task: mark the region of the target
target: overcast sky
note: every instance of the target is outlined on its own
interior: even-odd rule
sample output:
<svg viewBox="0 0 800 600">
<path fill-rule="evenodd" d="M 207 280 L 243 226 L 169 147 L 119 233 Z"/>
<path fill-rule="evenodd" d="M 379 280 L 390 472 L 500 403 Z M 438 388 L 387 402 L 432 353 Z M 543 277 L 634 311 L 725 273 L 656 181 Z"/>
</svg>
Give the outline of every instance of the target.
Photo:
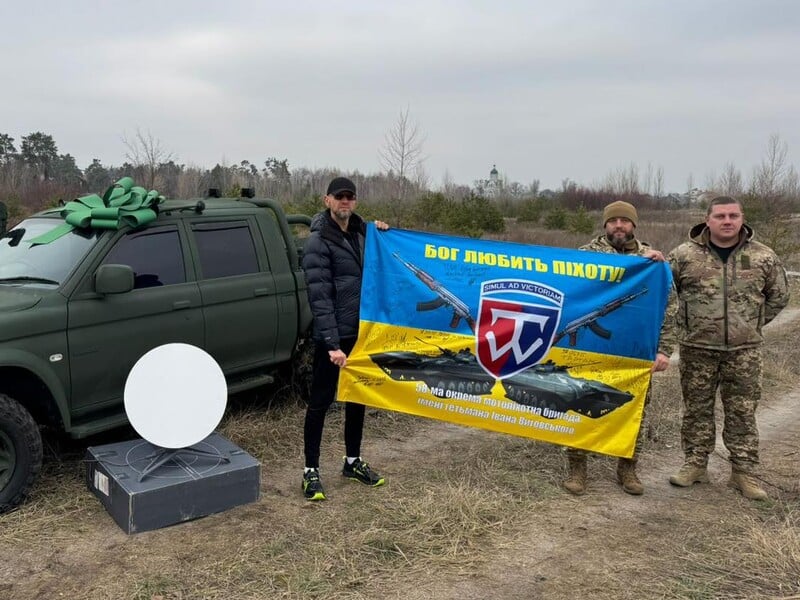
<svg viewBox="0 0 800 600">
<path fill-rule="evenodd" d="M 667 191 L 685 191 L 690 173 L 698 186 L 731 161 L 747 176 L 763 155 L 770 134 L 779 133 L 795 166 L 800 155 L 800 3 L 793 0 L 686 0 L 438 1 L 205 1 L 8 1 L 0 4 L 0 132 L 13 136 L 19 150 L 20 137 L 39 130 L 53 136 L 61 153 L 71 153 L 83 169 L 97 156 L 106 165 L 123 163 L 126 150 L 121 137 L 147 131 L 182 163 L 210 167 L 248 160 L 261 166 L 268 156 L 288 159 L 290 167 L 329 167 L 372 173 L 381 170 L 379 155 L 386 134 L 406 107 L 424 135 L 425 167 L 434 186 L 447 174 L 459 184 L 487 177 L 493 163 L 507 180 L 557 189 L 565 177 L 589 185 L 601 182 L 610 171 L 629 165 L 663 167 Z"/>
</svg>

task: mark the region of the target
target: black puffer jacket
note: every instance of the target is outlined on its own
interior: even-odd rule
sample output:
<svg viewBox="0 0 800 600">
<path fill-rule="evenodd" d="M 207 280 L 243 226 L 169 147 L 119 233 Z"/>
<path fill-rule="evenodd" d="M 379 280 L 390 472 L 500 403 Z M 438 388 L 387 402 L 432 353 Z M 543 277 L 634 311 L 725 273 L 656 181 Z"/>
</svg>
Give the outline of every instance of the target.
<svg viewBox="0 0 800 600">
<path fill-rule="evenodd" d="M 328 209 L 312 218 L 311 234 L 305 245 L 302 263 L 308 285 L 308 296 L 314 320 L 313 327 L 314 340 L 325 344 L 331 350 L 340 349 L 340 339 L 355 338 L 358 332 L 360 299 L 366 226 L 362 218 L 355 213 L 350 216 L 347 233 L 357 241 L 358 253 L 345 237 L 345 234 L 331 216 Z"/>
</svg>

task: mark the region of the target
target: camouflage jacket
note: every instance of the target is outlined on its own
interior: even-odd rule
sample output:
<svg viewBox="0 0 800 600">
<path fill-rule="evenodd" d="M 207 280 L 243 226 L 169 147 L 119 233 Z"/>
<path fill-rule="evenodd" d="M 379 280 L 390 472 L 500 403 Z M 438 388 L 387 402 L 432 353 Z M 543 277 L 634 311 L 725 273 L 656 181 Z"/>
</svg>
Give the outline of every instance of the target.
<svg viewBox="0 0 800 600">
<path fill-rule="evenodd" d="M 761 328 L 773 319 L 789 302 L 787 277 L 778 257 L 769 247 L 754 240 L 752 227 L 743 226 L 738 243 L 725 264 L 709 245 L 709 232 L 704 222 L 690 229 L 690 240 L 673 249 L 668 256 L 678 297 L 674 336 L 680 344 L 694 347 L 721 350 L 731 350 L 757 346 L 763 343 Z"/>
<path fill-rule="evenodd" d="M 619 252 L 609 241 L 604 233 L 578 249 L 583 250 L 608 253 L 619 253 L 628 255 L 632 254 L 637 255 L 642 255 L 646 252 L 652 249 L 650 245 L 635 238 L 629 241 L 624 247 L 622 252 Z"/>
</svg>

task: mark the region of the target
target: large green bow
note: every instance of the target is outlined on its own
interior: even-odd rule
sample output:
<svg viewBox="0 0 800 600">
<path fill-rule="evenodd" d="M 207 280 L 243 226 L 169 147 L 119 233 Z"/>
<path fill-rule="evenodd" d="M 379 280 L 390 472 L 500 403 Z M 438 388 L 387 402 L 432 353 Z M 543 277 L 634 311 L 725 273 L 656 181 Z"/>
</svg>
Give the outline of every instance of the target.
<svg viewBox="0 0 800 600">
<path fill-rule="evenodd" d="M 143 187 L 135 186 L 132 177 L 124 177 L 107 189 L 102 197 L 96 194 L 81 197 L 67 203 L 61 211 L 61 215 L 65 220 L 64 224 L 30 241 L 32 245 L 49 243 L 61 237 L 76 228 L 107 229 L 119 229 L 124 223 L 133 228 L 141 227 L 155 220 L 157 216 L 156 206 L 165 199 L 156 190 L 146 191 Z"/>
</svg>

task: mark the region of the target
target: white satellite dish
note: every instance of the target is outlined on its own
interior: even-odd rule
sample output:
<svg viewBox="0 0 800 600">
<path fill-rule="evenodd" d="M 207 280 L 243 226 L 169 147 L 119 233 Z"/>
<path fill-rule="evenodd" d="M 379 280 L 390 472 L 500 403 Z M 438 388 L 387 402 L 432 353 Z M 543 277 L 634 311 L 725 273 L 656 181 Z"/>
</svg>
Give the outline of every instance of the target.
<svg viewBox="0 0 800 600">
<path fill-rule="evenodd" d="M 142 474 L 140 480 L 149 472 L 171 459 L 179 452 L 206 453 L 189 447 L 203 440 L 213 432 L 223 417 L 227 401 L 227 385 L 221 369 L 215 360 L 202 349 L 183 343 L 169 343 L 150 350 L 137 361 L 129 373 L 124 390 L 124 405 L 130 423 L 140 436 L 155 446 L 166 451 L 152 455 L 153 461 Z"/>
</svg>

